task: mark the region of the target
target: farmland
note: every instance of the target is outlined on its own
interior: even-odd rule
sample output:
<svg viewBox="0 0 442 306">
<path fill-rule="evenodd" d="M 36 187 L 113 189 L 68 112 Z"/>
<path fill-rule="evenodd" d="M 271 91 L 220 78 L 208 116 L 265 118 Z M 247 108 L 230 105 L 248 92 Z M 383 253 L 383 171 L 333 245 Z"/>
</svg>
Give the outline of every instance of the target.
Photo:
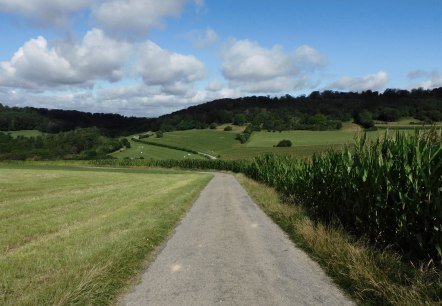
<svg viewBox="0 0 442 306">
<path fill-rule="evenodd" d="M 11 134 L 12 137 L 22 136 L 25 137 L 32 137 L 41 136 L 43 133 L 37 130 L 20 130 L 18 131 L 2 131 L 5 133 Z"/>
<path fill-rule="evenodd" d="M 202 174 L 160 170 L 111 170 L 70 167 L 47 167 L 15 166 L 10 165 L 0 165 L 0 192 L 2 196 L 0 203 L 0 271 L 0 305 L 108 304 L 120 291 L 142 268 L 145 261 L 151 253 L 170 233 L 177 221 L 187 210 L 196 196 L 209 180 L 210 176 Z"/>
<path fill-rule="evenodd" d="M 289 155 L 302 158 L 311 157 L 314 153 L 321 152 L 331 149 L 340 149 L 348 145 L 353 143 L 356 137 L 364 133 L 360 127 L 352 123 L 346 122 L 341 130 L 333 131 L 292 131 L 272 132 L 262 131 L 253 133 L 248 142 L 242 144 L 235 138 L 236 134 L 242 131 L 245 127 L 233 126 L 233 131 L 223 131 L 223 127 L 213 130 L 209 129 L 166 132 L 162 138 L 150 137 L 147 141 L 168 145 L 181 147 L 216 156 L 220 156 L 221 159 L 231 160 L 242 159 L 252 159 L 260 155 L 272 153 L 279 155 Z M 140 144 L 132 143 L 133 147 L 131 149 L 111 155 L 118 158 L 130 157 L 131 158 L 140 158 L 139 152 L 143 151 L 144 158 L 148 157 L 164 159 L 182 159 L 183 155 L 180 151 L 176 151 L 164 148 L 149 148 L 150 153 L 146 150 L 141 150 Z M 288 148 L 276 148 L 273 146 L 283 139 L 292 140 L 293 146 Z M 384 134 L 387 130 L 381 129 L 380 130 L 367 132 L 368 139 L 374 139 Z M 411 127 L 403 131 L 407 133 L 413 133 L 414 129 Z M 155 154 L 154 151 L 161 149 L 160 154 Z M 199 156 L 192 155 L 187 158 L 194 158 Z"/>
<path fill-rule="evenodd" d="M 146 144 L 135 142 L 130 140 L 131 148 L 126 150 L 120 150 L 110 155 L 114 157 L 119 158 L 138 158 L 142 157 L 146 159 L 182 159 L 186 158 L 199 159 L 203 158 L 202 156 L 195 154 L 191 154 L 182 151 L 161 147 Z"/>
</svg>

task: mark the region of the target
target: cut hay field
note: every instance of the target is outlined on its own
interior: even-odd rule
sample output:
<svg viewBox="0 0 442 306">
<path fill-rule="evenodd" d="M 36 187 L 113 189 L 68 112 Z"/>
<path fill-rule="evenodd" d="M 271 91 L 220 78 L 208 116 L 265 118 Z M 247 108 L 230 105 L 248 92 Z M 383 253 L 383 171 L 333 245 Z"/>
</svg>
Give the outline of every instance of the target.
<svg viewBox="0 0 442 306">
<path fill-rule="evenodd" d="M 0 305 L 106 305 L 112 302 L 123 289 L 142 269 L 154 250 L 170 234 L 177 222 L 190 207 L 193 201 L 210 179 L 210 175 L 161 170 L 111 170 L 77 168 L 16 165 L 0 164 L 0 288 Z"/>
</svg>

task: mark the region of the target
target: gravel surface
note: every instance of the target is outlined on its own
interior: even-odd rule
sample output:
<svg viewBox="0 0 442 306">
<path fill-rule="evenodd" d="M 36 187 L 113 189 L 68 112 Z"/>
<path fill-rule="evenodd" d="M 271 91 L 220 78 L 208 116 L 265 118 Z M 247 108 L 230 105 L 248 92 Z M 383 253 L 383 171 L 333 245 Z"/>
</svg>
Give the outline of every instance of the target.
<svg viewBox="0 0 442 306">
<path fill-rule="evenodd" d="M 291 242 L 278 226 L 260 210 L 233 176 L 226 174 L 215 174 L 213 179 L 203 191 L 188 214 L 177 228 L 175 233 L 155 260 L 144 273 L 140 284 L 121 300 L 121 305 L 178 305 L 182 306 L 209 305 L 350 305 L 354 304 L 334 285 L 317 264 Z"/>
</svg>

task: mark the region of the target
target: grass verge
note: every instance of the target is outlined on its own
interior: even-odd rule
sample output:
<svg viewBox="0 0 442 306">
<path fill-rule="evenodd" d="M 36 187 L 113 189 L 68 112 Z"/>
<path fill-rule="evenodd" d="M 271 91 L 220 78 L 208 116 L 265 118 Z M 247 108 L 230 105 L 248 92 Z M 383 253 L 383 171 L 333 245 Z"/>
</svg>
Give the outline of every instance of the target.
<svg viewBox="0 0 442 306">
<path fill-rule="evenodd" d="M 367 305 L 440 305 L 442 294 L 442 279 L 439 273 L 434 269 L 423 266 L 414 268 L 407 264 L 402 262 L 399 256 L 387 250 L 381 252 L 373 249 L 362 241 L 356 241 L 337 227 L 328 227 L 321 224 L 315 224 L 310 220 L 302 207 L 295 205 L 290 205 L 281 200 L 278 194 L 274 189 L 258 183 L 238 173 L 237 178 L 255 201 L 290 237 L 296 244 L 307 252 L 314 260 L 318 262 L 331 277 L 350 295 L 360 304 Z"/>
<path fill-rule="evenodd" d="M 0 269 L 0 305 L 107 305 L 112 303 L 134 276 L 141 272 L 144 264 L 154 251 L 170 234 L 178 221 L 190 207 L 193 201 L 210 179 L 209 175 L 195 173 L 173 172 L 165 174 L 158 171 L 130 171 L 87 169 L 83 168 L 76 171 L 62 167 L 58 169 L 31 166 L 16 168 L 2 165 L 0 172 Z"/>
</svg>

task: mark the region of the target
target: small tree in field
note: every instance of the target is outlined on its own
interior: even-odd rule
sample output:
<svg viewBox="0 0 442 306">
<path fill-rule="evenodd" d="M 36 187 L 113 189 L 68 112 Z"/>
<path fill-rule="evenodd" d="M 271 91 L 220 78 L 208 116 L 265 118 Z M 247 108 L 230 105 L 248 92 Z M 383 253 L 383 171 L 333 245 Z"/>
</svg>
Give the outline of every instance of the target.
<svg viewBox="0 0 442 306">
<path fill-rule="evenodd" d="M 156 132 L 156 136 L 157 138 L 161 138 L 165 135 L 163 135 L 163 132 L 164 131 L 160 130 Z"/>
<path fill-rule="evenodd" d="M 292 142 L 289 140 L 283 139 L 285 140 L 282 140 L 276 145 L 273 147 L 290 147 L 292 146 Z"/>
</svg>

